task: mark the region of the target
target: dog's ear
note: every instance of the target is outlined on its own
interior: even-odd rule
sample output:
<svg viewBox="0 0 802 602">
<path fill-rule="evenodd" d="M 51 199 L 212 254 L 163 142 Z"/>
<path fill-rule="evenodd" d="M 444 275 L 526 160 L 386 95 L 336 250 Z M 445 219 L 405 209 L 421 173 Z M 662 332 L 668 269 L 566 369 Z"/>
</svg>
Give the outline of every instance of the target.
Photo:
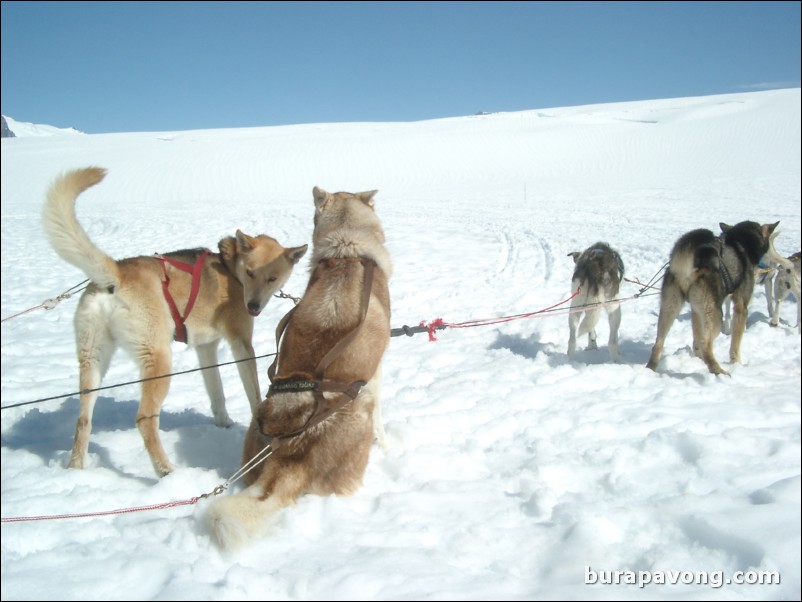
<svg viewBox="0 0 802 602">
<path fill-rule="evenodd" d="M 723 222 L 720 222 L 720 228 L 723 233 L 725 233 L 731 229 L 733 227 Z"/>
<path fill-rule="evenodd" d="M 357 194 L 357 197 L 365 204 L 372 209 L 376 207 L 373 198 L 378 192 L 378 190 L 371 190 L 373 191 L 362 192 Z"/>
<path fill-rule="evenodd" d="M 284 253 L 287 257 L 293 264 L 297 264 L 299 260 L 303 257 L 306 252 L 309 246 L 305 244 L 304 245 L 297 247 L 286 249 Z"/>
<path fill-rule="evenodd" d="M 314 204 L 316 208 L 319 208 L 325 201 L 329 196 L 327 192 L 319 187 L 315 186 L 313 189 L 313 194 Z"/>
<path fill-rule="evenodd" d="M 566 255 L 573 257 L 574 263 L 576 263 L 578 259 L 581 255 L 581 252 L 571 252 Z"/>
<path fill-rule="evenodd" d="M 235 234 L 237 246 L 237 251 L 241 253 L 245 253 L 249 252 L 253 250 L 255 246 L 255 240 L 253 237 L 249 236 L 238 229 Z"/>
<path fill-rule="evenodd" d="M 225 264 L 235 259 L 237 252 L 236 247 L 237 249 L 236 238 L 229 236 L 220 240 L 218 244 L 218 248 L 222 259 Z"/>
<path fill-rule="evenodd" d="M 768 238 L 770 237 L 777 227 L 779 225 L 780 221 L 775 222 L 777 223 L 771 224 L 764 224 L 763 227 L 764 235 Z"/>
</svg>

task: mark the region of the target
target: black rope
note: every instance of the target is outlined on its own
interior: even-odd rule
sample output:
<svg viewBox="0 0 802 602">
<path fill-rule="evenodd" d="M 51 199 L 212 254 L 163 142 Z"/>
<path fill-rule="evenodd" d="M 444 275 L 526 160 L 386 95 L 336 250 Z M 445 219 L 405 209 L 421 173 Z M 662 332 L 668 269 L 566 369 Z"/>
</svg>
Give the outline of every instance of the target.
<svg viewBox="0 0 802 602">
<path fill-rule="evenodd" d="M 209 366 L 196 368 L 168 374 L 155 376 L 91 389 L 82 390 L 64 395 L 60 395 L 31 401 L 17 403 L 0 407 L 0 410 L 8 409 L 57 399 L 94 392 L 110 389 L 123 386 L 145 382 L 170 377 L 176 375 L 186 374 L 203 370 L 210 368 L 223 366 L 259 359 L 276 355 L 272 353 L 250 358 L 246 358 Z"/>
<path fill-rule="evenodd" d="M 644 291 L 650 288 L 655 288 L 653 285 L 659 278 L 664 271 L 668 268 L 670 262 L 666 262 L 653 276 L 639 291 L 636 297 L 644 296 Z"/>
<path fill-rule="evenodd" d="M 90 389 L 77 391 L 72 393 L 12 404 L 0 407 L 0 410 L 8 409 L 94 392 L 140 383 L 163 378 L 195 372 L 210 368 L 224 366 L 273 356 L 277 353 L 271 353 L 250 358 L 217 364 L 212 366 L 202 367 L 141 379 Z M 409 337 L 421 333 L 430 333 L 436 330 L 443 330 L 449 328 L 451 324 L 441 323 L 433 323 L 428 325 L 422 323 L 417 326 L 411 326 L 405 325 L 401 327 L 391 329 L 390 336 L 395 337 L 405 335 Z M 652 278 L 647 285 L 643 286 L 633 298 L 637 298 L 654 295 L 659 293 L 643 293 L 647 288 L 651 288 L 651 283 L 656 280 L 660 274 L 668 265 L 667 262 Z M 582 305 L 573 307 L 574 310 L 627 300 L 623 299 Z M 564 313 L 566 308 L 555 308 L 536 312 L 544 314 L 559 311 Z M 282 294 L 282 298 L 293 298 L 288 295 Z M 519 314 L 521 316 L 530 314 Z M 511 316 L 515 318 L 520 316 Z"/>
</svg>

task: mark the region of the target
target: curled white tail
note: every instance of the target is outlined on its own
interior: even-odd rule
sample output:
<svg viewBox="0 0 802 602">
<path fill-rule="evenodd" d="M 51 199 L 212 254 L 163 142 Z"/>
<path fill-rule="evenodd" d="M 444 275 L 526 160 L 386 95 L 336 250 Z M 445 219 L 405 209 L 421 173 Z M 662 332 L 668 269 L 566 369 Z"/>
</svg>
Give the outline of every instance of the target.
<svg viewBox="0 0 802 602">
<path fill-rule="evenodd" d="M 79 194 L 103 180 L 107 171 L 96 166 L 68 172 L 56 179 L 48 191 L 42 214 L 42 221 L 45 232 L 51 245 L 61 258 L 83 271 L 91 281 L 102 287 L 116 286 L 119 281 L 117 263 L 92 242 L 78 221 L 75 212 L 75 203 Z"/>
<path fill-rule="evenodd" d="M 586 310 L 582 321 L 578 327 L 577 336 L 581 336 L 588 333 L 594 329 L 599 320 L 601 312 L 601 306 L 596 306 Z"/>
<path fill-rule="evenodd" d="M 777 252 L 774 246 L 774 241 L 780 233 L 777 229 L 770 235 L 769 242 L 769 247 L 768 251 L 764 257 L 768 259 L 769 265 L 780 265 L 786 268 L 793 268 L 793 263 L 788 259 Z"/>
</svg>

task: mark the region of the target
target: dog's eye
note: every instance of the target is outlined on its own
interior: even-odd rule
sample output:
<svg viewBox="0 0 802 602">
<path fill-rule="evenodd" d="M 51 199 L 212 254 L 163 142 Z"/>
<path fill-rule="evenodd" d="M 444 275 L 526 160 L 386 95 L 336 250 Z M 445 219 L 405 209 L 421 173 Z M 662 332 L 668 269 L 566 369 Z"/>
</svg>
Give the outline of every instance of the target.
<svg viewBox="0 0 802 602">
<path fill-rule="evenodd" d="M 246 269 L 246 274 L 249 278 L 253 279 L 254 277 L 253 271 L 249 269 L 247 271 Z"/>
<path fill-rule="evenodd" d="M 269 283 L 275 282 L 278 279 L 274 276 L 270 276 L 268 280 Z"/>
</svg>

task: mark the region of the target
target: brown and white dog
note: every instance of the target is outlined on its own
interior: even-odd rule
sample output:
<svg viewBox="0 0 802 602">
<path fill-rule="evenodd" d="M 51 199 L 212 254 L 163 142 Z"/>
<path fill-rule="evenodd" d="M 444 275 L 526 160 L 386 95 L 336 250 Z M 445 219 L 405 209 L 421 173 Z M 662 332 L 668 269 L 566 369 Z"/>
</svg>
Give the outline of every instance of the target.
<svg viewBox="0 0 802 602">
<path fill-rule="evenodd" d="M 244 442 L 242 464 L 244 469 L 266 451 L 271 452 L 267 459 L 244 474 L 246 489 L 234 495 L 215 499 L 207 513 L 213 534 L 220 546 L 228 550 L 264 533 L 272 516 L 304 494 L 349 495 L 361 485 L 374 436 L 383 444 L 384 434 L 380 416 L 381 361 L 390 337 L 390 301 L 388 285 L 392 267 L 381 223 L 374 209 L 374 191 L 353 194 L 342 192 L 331 194 L 316 187 L 313 192 L 315 210 L 310 280 L 301 301 L 281 323 L 276 337 L 281 341 L 268 395 L 256 411 Z"/>
<path fill-rule="evenodd" d="M 216 425 L 224 427 L 232 423 L 228 415 L 217 360 L 217 347 L 222 338 L 229 343 L 253 411 L 261 398 L 252 339 L 254 319 L 290 276 L 294 267 L 307 250 L 307 245 L 287 249 L 266 234 L 252 237 L 237 230 L 236 235 L 219 241 L 219 255 L 200 248 L 159 255 L 115 260 L 96 247 L 76 219 L 75 202 L 82 192 L 103 180 L 106 170 L 93 167 L 68 172 L 55 180 L 48 192 L 42 215 L 44 229 L 54 250 L 66 261 L 82 270 L 91 281 L 81 297 L 74 319 L 80 382 L 80 410 L 69 467 L 83 468 L 88 447 L 93 411 L 99 386 L 117 347 L 127 350 L 139 366 L 143 385 L 136 421 L 157 475 L 164 476 L 173 470 L 159 439 L 159 413 L 169 388 L 169 378 L 153 378 L 169 375 L 172 367 L 171 342 L 176 338 L 196 349 Z"/>
<path fill-rule="evenodd" d="M 686 302 L 690 303 L 694 353 L 703 360 L 712 374 L 728 374 L 718 363 L 713 352 L 713 342 L 722 329 L 723 317 L 722 306 L 727 296 L 731 294 L 734 305 L 730 357 L 731 362 L 740 362 L 740 346 L 746 325 L 748 306 L 755 286 L 755 269 L 762 257 L 768 252 L 770 236 L 779 223 L 761 225 L 752 221 L 744 221 L 732 226 L 720 223 L 721 237 L 709 230 L 700 228 L 687 233 L 677 240 L 671 252 L 669 265 L 663 279 L 656 339 L 646 368 L 656 370 L 662 355 L 665 339 L 675 319 Z"/>
</svg>

